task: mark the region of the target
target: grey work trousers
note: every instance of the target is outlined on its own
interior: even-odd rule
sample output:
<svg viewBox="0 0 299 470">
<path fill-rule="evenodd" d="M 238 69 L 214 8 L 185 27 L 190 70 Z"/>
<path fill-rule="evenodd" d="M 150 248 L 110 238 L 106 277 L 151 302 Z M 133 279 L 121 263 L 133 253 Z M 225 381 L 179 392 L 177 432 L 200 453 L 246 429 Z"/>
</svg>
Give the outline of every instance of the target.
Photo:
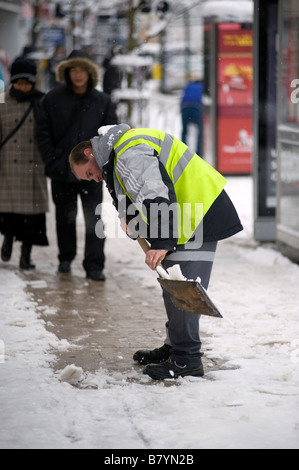
<svg viewBox="0 0 299 470">
<path fill-rule="evenodd" d="M 166 325 L 167 337 L 165 343 L 172 346 L 172 360 L 182 360 L 184 357 L 187 361 L 201 356 L 201 345 L 199 327 L 200 315 L 184 311 L 176 308 L 172 302 L 169 294 L 163 290 L 163 297 L 168 319 Z M 184 249 L 184 246 L 179 246 L 176 252 L 167 256 L 163 263 L 163 265 L 166 269 L 175 265 L 179 264 L 183 275 L 188 279 L 196 280 L 200 276 L 202 285 L 207 290 L 210 279 L 217 246 L 217 242 L 204 242 L 200 248 L 194 250 Z"/>
</svg>

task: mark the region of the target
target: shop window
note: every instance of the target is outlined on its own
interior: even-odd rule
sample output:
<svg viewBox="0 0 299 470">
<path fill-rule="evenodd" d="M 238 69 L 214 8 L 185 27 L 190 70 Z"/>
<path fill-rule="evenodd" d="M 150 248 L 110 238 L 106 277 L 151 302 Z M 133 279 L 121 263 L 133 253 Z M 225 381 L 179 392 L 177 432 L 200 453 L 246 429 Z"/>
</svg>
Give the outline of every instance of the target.
<svg viewBox="0 0 299 470">
<path fill-rule="evenodd" d="M 299 124 L 299 52 L 298 48 L 299 40 L 299 5 L 298 0 L 289 0 L 283 2 L 283 27 L 282 50 L 282 101 L 281 105 L 282 113 L 282 123 L 287 124 Z"/>
</svg>

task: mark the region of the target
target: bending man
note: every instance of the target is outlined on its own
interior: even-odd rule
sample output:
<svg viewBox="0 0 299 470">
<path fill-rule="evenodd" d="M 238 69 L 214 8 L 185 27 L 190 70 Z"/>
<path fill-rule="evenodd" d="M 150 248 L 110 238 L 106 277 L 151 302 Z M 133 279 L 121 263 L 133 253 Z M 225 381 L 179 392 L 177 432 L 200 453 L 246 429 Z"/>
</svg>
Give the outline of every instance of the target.
<svg viewBox="0 0 299 470">
<path fill-rule="evenodd" d="M 70 156 L 70 164 L 73 172 L 79 179 L 100 182 L 105 180 L 120 216 L 129 228 L 129 232 L 136 236 L 140 235 L 146 238 L 152 247 L 146 255 L 146 263 L 153 271 L 160 261 L 166 269 L 179 263 L 183 275 L 188 279 L 201 278 L 203 287 L 208 288 L 215 254 L 218 241 L 230 237 L 243 229 L 233 204 L 224 189 L 227 180 L 178 139 L 164 132 L 152 129 L 131 129 L 126 124 L 105 128 L 99 128 L 99 135 L 88 141 L 83 142 L 74 148 Z M 152 351 L 146 350 L 137 351 L 134 355 L 134 360 L 146 366 L 143 372 L 154 379 L 177 378 L 181 376 L 204 376 L 204 371 L 201 358 L 201 344 L 199 332 L 199 315 L 177 309 L 173 304 L 168 293 L 164 291 L 163 296 L 168 319 L 166 325 L 167 337 L 164 345 Z"/>
</svg>

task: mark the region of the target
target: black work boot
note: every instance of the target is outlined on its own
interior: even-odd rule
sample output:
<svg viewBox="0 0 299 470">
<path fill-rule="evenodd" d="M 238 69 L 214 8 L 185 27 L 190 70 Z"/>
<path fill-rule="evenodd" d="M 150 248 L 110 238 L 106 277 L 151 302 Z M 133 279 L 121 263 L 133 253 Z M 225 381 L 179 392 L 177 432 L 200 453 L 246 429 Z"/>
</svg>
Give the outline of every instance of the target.
<svg viewBox="0 0 299 470">
<path fill-rule="evenodd" d="M 164 361 L 168 360 L 171 354 L 171 346 L 165 344 L 161 347 L 153 350 L 140 350 L 135 353 L 133 357 L 134 361 L 135 361 L 142 365 L 151 364 L 156 363 L 154 364 L 158 364 Z"/>
<path fill-rule="evenodd" d="M 23 243 L 22 246 L 21 250 L 20 265 L 20 269 L 24 270 L 28 270 L 35 269 L 35 265 L 32 261 L 31 259 L 31 255 L 32 245 L 30 244 Z"/>
<path fill-rule="evenodd" d="M 13 237 L 11 236 L 5 235 L 4 238 L 1 251 L 1 257 L 2 261 L 7 262 L 11 259 L 12 252 L 13 246 Z"/>
<path fill-rule="evenodd" d="M 158 364 L 150 364 L 145 367 L 143 373 L 149 375 L 153 380 L 175 379 L 186 376 L 203 377 L 204 375 L 204 370 L 202 362 L 200 357 L 189 361 L 186 363 L 183 362 L 181 363 L 177 361 L 170 358 L 165 362 Z"/>
<path fill-rule="evenodd" d="M 87 271 L 86 276 L 87 279 L 90 279 L 96 281 L 104 281 L 106 280 L 105 276 L 102 271 L 103 270 L 99 270 L 101 269 L 97 270 Z"/>
</svg>

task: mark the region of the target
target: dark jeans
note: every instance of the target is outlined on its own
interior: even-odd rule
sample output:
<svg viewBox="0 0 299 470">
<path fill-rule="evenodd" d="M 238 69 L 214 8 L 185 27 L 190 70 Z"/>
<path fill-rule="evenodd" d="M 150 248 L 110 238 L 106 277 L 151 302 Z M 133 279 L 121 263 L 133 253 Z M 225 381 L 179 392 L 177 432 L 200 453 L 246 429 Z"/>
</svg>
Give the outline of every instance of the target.
<svg viewBox="0 0 299 470">
<path fill-rule="evenodd" d="M 196 153 L 202 157 L 202 114 L 200 109 L 196 107 L 190 107 L 182 107 L 181 111 L 182 115 L 182 122 L 183 126 L 182 135 L 182 141 L 188 146 L 188 128 L 191 123 L 196 124 L 198 133 L 197 140 L 197 146 Z"/>
<path fill-rule="evenodd" d="M 95 214 L 96 208 L 102 201 L 103 196 L 102 191 L 102 183 L 88 182 L 84 182 L 66 183 L 52 180 L 52 195 L 54 203 L 56 207 L 56 226 L 59 251 L 59 261 L 73 261 L 76 255 L 77 247 L 76 222 L 77 212 L 78 196 L 80 196 L 82 203 L 85 222 L 85 254 L 83 263 L 83 267 L 87 272 L 104 268 L 105 259 L 104 252 L 104 246 L 105 240 L 97 237 L 95 231 L 96 225 L 101 216 Z"/>
</svg>

